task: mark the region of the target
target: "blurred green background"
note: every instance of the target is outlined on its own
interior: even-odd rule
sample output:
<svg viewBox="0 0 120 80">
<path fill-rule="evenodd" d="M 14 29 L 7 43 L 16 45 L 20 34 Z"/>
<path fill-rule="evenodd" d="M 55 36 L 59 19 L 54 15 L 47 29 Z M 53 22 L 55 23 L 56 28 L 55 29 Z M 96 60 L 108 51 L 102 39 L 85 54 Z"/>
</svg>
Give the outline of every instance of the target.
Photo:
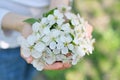
<svg viewBox="0 0 120 80">
<path fill-rule="evenodd" d="M 82 59 L 81 60 L 76 66 L 72 66 L 72 68 L 66 70 L 58 71 L 44 71 L 40 72 L 38 79 L 39 80 L 120 80 L 120 0 L 74 0 L 72 5 L 73 7 L 73 11 L 76 13 L 80 13 L 82 17 L 83 17 L 90 22 L 89 23 L 93 25 L 94 29 L 93 33 L 93 37 L 96 39 L 95 48 L 95 49 L 92 55 L 87 56 L 87 55 Z"/>
</svg>

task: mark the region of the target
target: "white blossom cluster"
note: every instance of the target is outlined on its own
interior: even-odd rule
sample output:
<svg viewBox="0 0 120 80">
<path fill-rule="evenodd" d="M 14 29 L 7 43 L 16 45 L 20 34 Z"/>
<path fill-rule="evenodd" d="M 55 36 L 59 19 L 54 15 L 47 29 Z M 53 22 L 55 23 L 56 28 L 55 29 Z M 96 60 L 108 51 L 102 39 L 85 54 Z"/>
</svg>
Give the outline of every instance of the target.
<svg viewBox="0 0 120 80">
<path fill-rule="evenodd" d="M 63 6 L 65 7 L 60 7 L 55 9 L 50 13 L 46 16 L 43 16 L 39 22 L 36 21 L 33 25 L 32 23 L 32 30 L 33 30 L 32 34 L 25 38 L 22 36 L 21 35 L 18 39 L 18 41 L 22 48 L 22 54 L 26 57 L 32 56 L 34 58 L 32 63 L 35 68 L 40 71 L 44 69 L 44 66 L 51 64 L 52 64 L 57 61 L 65 62 L 69 62 L 73 65 L 77 64 L 78 61 L 86 54 L 91 54 L 93 50 L 93 46 L 94 40 L 95 39 L 89 38 L 85 35 L 87 34 L 86 30 L 87 26 L 84 24 L 88 23 L 82 18 L 81 18 L 79 14 L 77 15 L 76 15 L 70 11 L 70 7 L 67 7 Z"/>
</svg>

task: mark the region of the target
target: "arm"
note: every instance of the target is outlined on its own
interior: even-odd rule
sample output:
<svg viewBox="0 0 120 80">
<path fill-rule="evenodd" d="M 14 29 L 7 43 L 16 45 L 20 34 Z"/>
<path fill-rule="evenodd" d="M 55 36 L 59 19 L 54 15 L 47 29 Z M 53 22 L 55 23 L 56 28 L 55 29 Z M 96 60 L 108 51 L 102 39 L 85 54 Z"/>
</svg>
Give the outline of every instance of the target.
<svg viewBox="0 0 120 80">
<path fill-rule="evenodd" d="M 3 17 L 2 22 L 2 26 L 3 30 L 7 30 L 5 29 L 10 30 L 14 30 L 20 32 L 22 31 L 23 26 L 28 25 L 27 23 L 23 22 L 25 19 L 29 18 L 29 17 L 21 15 L 20 15 L 13 13 L 10 12 L 8 13 Z"/>
</svg>

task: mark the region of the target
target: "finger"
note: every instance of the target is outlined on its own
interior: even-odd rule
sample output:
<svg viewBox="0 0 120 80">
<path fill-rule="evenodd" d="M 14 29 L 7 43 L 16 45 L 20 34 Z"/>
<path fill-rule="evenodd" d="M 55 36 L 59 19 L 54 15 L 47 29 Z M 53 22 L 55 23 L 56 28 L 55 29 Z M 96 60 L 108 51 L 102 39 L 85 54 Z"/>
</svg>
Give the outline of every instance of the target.
<svg viewBox="0 0 120 80">
<path fill-rule="evenodd" d="M 64 68 L 67 69 L 65 68 L 70 68 L 71 66 L 71 64 L 67 62 L 68 63 L 64 63 Z"/>
<path fill-rule="evenodd" d="M 33 57 L 31 56 L 27 58 L 26 59 L 27 63 L 29 63 L 29 64 L 33 61 Z"/>
<path fill-rule="evenodd" d="M 46 70 L 60 70 L 64 69 L 64 66 L 62 62 L 56 62 L 56 63 L 49 65 L 45 66 L 44 70 L 45 69 Z"/>
</svg>

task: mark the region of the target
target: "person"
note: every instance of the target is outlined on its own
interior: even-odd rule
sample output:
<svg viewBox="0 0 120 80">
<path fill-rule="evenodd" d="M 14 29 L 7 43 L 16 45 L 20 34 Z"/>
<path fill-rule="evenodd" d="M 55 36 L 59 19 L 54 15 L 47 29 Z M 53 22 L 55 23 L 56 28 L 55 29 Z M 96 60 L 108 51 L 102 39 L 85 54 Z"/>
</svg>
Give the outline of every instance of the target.
<svg viewBox="0 0 120 80">
<path fill-rule="evenodd" d="M 56 7 L 60 5 L 69 5 L 70 0 L 1 0 L 0 3 L 0 60 L 0 80 L 32 80 L 32 78 L 36 71 L 31 64 L 27 64 L 30 63 L 31 63 L 33 59 L 32 57 L 27 57 L 27 58 L 21 55 L 21 50 L 22 50 L 17 43 L 17 37 L 20 35 L 24 35 L 22 36 L 26 37 L 31 34 L 32 31 L 31 26 L 30 24 L 23 22 L 24 20 L 32 17 L 37 17 L 35 18 L 41 17 L 39 16 L 49 8 L 51 9 Z M 68 63 L 55 62 L 55 63 L 51 65 L 45 66 L 44 70 L 58 70 L 65 69 L 71 67 L 71 65 L 72 64 Z M 91 34 L 93 28 L 89 27 L 88 32 L 88 34 Z"/>
</svg>

